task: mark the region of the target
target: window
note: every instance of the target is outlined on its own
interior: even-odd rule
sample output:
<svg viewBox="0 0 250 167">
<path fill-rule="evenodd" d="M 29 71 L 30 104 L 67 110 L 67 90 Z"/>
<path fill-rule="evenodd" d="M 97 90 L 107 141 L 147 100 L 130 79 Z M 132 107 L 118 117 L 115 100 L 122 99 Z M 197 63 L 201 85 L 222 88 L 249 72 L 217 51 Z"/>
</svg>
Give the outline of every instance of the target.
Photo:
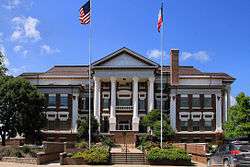
<svg viewBox="0 0 250 167">
<path fill-rule="evenodd" d="M 181 131 L 188 131 L 188 121 L 181 121 L 180 123 L 180 127 Z"/>
<path fill-rule="evenodd" d="M 110 92 L 102 92 L 102 108 L 104 109 L 108 109 L 110 105 Z"/>
<path fill-rule="evenodd" d="M 60 107 L 65 108 L 69 107 L 68 106 L 68 94 L 61 94 L 60 97 Z"/>
<path fill-rule="evenodd" d="M 57 117 L 57 112 L 49 111 L 50 112 L 46 112 L 46 118 L 50 121 L 55 121 Z"/>
<path fill-rule="evenodd" d="M 139 100 L 139 111 L 146 111 L 146 104 L 145 100 Z"/>
<path fill-rule="evenodd" d="M 160 93 L 156 93 L 155 96 L 156 101 L 155 102 L 155 108 L 160 110 L 161 108 L 161 94 Z M 168 106 L 167 105 L 167 98 L 168 98 L 167 94 L 163 93 L 162 95 L 162 99 L 163 113 L 165 111 L 166 112 Z"/>
<path fill-rule="evenodd" d="M 193 138 L 193 143 L 199 143 L 200 142 L 200 138 Z"/>
<path fill-rule="evenodd" d="M 188 97 L 188 95 L 181 95 L 180 102 L 180 107 L 183 108 L 189 108 Z"/>
<path fill-rule="evenodd" d="M 193 121 L 193 125 L 192 128 L 193 126 L 193 131 L 199 131 L 200 130 L 199 127 L 199 121 Z"/>
<path fill-rule="evenodd" d="M 131 97 L 132 99 L 131 92 L 132 91 L 122 90 L 120 92 L 119 90 L 117 94 L 118 94 L 117 106 L 131 106 L 132 104 Z"/>
<path fill-rule="evenodd" d="M 204 123 L 204 127 L 206 131 L 211 131 L 212 129 L 212 121 L 206 120 Z"/>
<path fill-rule="evenodd" d="M 60 111 L 59 113 L 58 111 L 58 119 L 61 121 L 67 121 L 69 117 L 69 112 L 64 112 Z"/>
<path fill-rule="evenodd" d="M 48 106 L 51 107 L 56 107 L 56 94 L 49 94 L 48 101 Z"/>
<path fill-rule="evenodd" d="M 200 96 L 198 95 L 193 95 L 192 100 L 192 108 L 200 108 Z"/>
<path fill-rule="evenodd" d="M 207 131 L 211 131 L 212 129 L 212 122 L 214 115 L 214 113 L 212 112 L 203 112 L 204 126 L 205 130 Z"/>
<path fill-rule="evenodd" d="M 212 102 L 211 95 L 205 95 L 204 98 L 204 108 L 211 108 L 212 106 Z"/>
<path fill-rule="evenodd" d="M 211 143 L 212 142 L 212 138 L 210 137 L 206 137 L 205 140 L 206 143 Z"/>
</svg>

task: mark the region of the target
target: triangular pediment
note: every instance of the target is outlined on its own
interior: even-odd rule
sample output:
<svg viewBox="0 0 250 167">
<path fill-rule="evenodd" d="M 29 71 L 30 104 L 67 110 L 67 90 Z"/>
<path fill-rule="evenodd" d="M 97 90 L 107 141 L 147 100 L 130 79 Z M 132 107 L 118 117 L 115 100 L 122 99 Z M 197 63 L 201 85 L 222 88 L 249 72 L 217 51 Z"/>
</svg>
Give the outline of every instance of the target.
<svg viewBox="0 0 250 167">
<path fill-rule="evenodd" d="M 94 68 L 157 68 L 159 65 L 151 60 L 127 48 L 123 48 L 93 63 L 92 66 Z"/>
</svg>

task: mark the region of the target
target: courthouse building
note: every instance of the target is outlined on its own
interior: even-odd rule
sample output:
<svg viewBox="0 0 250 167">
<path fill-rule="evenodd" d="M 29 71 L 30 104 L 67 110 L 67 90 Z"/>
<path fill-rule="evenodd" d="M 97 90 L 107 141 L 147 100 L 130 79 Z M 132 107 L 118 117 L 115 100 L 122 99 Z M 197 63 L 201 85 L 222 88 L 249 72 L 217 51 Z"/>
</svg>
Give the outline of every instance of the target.
<svg viewBox="0 0 250 167">
<path fill-rule="evenodd" d="M 89 102 L 91 100 L 91 111 L 100 124 L 99 133 L 110 134 L 114 134 L 118 131 L 128 131 L 134 134 L 144 133 L 148 130 L 140 124 L 142 118 L 153 109 L 160 109 L 161 101 L 161 88 L 160 79 L 161 69 L 159 64 L 127 48 L 122 48 L 92 63 L 91 98 L 89 99 L 88 90 L 88 65 L 76 66 L 54 66 L 46 72 L 36 73 L 24 73 L 20 76 L 28 80 L 47 96 L 48 104 L 46 115 L 48 122 L 47 126 L 43 131 L 46 140 L 61 141 L 73 140 L 77 132 L 77 120 L 87 118 L 88 114 Z M 227 114 L 230 103 L 230 88 L 235 79 L 227 74 L 223 73 L 211 73 L 203 72 L 192 66 L 183 66 L 179 65 L 179 50 L 173 48 L 170 52 L 170 66 L 163 66 L 163 113 L 169 116 L 171 125 L 175 132 L 175 140 L 178 142 L 200 142 L 218 140 L 221 136 L 223 132 L 223 124 L 227 119 Z"/>
</svg>

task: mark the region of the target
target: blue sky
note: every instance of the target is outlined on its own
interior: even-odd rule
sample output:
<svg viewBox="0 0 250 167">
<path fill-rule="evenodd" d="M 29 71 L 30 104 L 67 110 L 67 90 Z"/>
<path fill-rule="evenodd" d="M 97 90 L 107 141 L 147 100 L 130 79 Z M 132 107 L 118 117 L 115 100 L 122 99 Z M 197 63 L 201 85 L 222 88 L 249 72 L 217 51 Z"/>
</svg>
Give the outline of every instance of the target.
<svg viewBox="0 0 250 167">
<path fill-rule="evenodd" d="M 233 85 L 232 92 L 234 96 L 243 91 L 250 95 L 250 24 L 250 0 L 190 0 L 186 1 L 182 0 L 169 0 L 165 1 L 165 31 L 164 50 L 169 53 L 170 48 L 179 48 L 181 53 L 181 65 L 192 65 L 206 72 L 225 72 L 231 75 L 237 79 Z M 11 74 L 17 75 L 23 72 L 36 72 L 45 71 L 54 65 L 58 65 L 62 64 L 69 65 L 88 64 L 88 26 L 83 26 L 79 24 L 78 18 L 80 6 L 87 0 L 6 0 L 0 0 L 0 48 L 5 54 L 7 58 L 6 61 Z M 93 38 L 92 40 L 93 60 L 96 60 L 120 48 L 125 46 L 158 62 L 159 62 L 160 36 L 156 28 L 156 22 L 161 0 L 105 0 L 93 0 Z M 167 55 L 164 60 L 164 64 L 169 64 L 169 59 Z"/>
</svg>

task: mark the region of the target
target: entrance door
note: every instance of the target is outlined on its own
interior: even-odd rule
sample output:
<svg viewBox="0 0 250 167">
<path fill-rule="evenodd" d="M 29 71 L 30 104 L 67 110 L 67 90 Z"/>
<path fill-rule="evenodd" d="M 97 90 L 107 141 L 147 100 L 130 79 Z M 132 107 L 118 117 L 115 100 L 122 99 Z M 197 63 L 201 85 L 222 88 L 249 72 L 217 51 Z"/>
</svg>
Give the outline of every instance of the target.
<svg viewBox="0 0 250 167">
<path fill-rule="evenodd" d="M 131 130 L 130 122 L 128 121 L 120 121 L 118 124 L 118 130 Z"/>
</svg>

